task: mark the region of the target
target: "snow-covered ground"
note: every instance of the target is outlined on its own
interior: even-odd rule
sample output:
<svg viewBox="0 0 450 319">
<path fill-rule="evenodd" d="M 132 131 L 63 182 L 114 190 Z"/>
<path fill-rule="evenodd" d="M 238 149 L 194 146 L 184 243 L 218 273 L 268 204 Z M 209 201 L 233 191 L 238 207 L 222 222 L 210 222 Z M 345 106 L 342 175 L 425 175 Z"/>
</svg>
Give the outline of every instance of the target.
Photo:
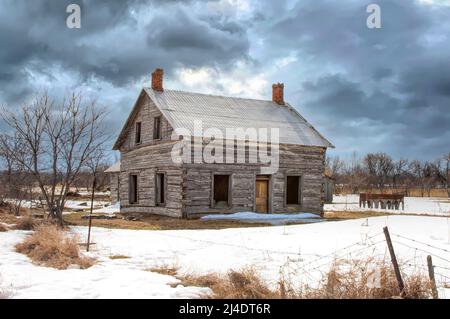
<svg viewBox="0 0 450 319">
<path fill-rule="evenodd" d="M 14 252 L 13 246 L 24 238 L 27 232 L 23 231 L 11 231 L 4 233 L 0 233 L 0 292 L 4 292 L 11 298 L 49 298 L 53 299 L 62 298 L 199 298 L 208 294 L 210 290 L 206 288 L 178 286 L 174 288 L 170 286 L 179 282 L 176 278 L 146 271 L 144 266 L 137 263 L 124 264 L 121 260 L 111 260 L 108 255 L 95 253 L 91 254 L 99 258 L 98 263 L 87 270 L 73 269 L 61 270 L 33 265 L 25 255 Z"/>
<path fill-rule="evenodd" d="M 208 289 L 189 287 L 172 288 L 169 284 L 177 281 L 174 277 L 143 271 L 154 266 L 179 266 L 181 272 L 192 273 L 225 272 L 230 269 L 237 269 L 247 266 L 254 266 L 268 282 L 275 285 L 281 274 L 289 274 L 295 283 L 317 282 L 334 258 L 363 258 L 370 256 L 389 259 L 381 228 L 388 224 L 398 258 L 404 266 L 403 271 L 407 273 L 417 270 L 426 273 L 426 254 L 432 254 L 440 296 L 450 298 L 450 291 L 442 287 L 450 282 L 450 222 L 448 218 L 419 216 L 384 216 L 343 221 L 300 225 L 212 230 L 186 230 L 158 231 L 93 228 L 92 239 L 95 244 L 92 253 L 100 259 L 98 264 L 86 270 L 57 270 L 32 265 L 26 256 L 13 252 L 13 245 L 23 239 L 26 233 L 22 231 L 12 231 L 0 233 L 0 288 L 9 290 L 18 298 L 63 298 L 166 297 L 170 298 L 185 297 L 201 297 Z M 86 227 L 73 227 L 73 231 L 79 233 L 83 240 L 86 236 Z M 125 255 L 131 258 L 111 260 L 110 255 Z"/>
<path fill-rule="evenodd" d="M 91 204 L 90 200 L 66 200 L 64 207 L 73 210 L 89 210 Z M 94 200 L 93 203 L 94 210 L 97 209 L 104 209 L 110 206 L 109 211 L 118 212 L 120 207 L 117 205 L 112 208 L 109 201 L 104 201 Z M 30 208 L 41 207 L 41 202 L 37 200 L 29 201 L 31 200 L 22 200 L 21 203 L 21 207 L 26 208 Z M 7 199 L 6 201 L 14 203 L 14 199 Z M 66 214 L 72 213 L 67 211 Z"/>
<path fill-rule="evenodd" d="M 333 202 L 332 204 L 324 204 L 324 211 L 376 211 L 397 214 L 416 214 L 425 215 L 446 216 L 450 216 L 450 198 L 405 197 L 405 205 L 404 210 L 393 210 L 359 207 L 359 195 L 355 194 L 350 195 L 334 195 Z"/>
</svg>

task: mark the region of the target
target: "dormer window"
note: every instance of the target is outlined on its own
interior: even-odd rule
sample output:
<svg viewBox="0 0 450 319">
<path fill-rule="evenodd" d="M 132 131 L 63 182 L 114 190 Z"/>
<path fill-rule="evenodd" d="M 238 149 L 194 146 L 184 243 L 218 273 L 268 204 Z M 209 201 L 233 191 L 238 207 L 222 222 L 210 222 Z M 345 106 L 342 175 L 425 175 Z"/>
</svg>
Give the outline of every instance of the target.
<svg viewBox="0 0 450 319">
<path fill-rule="evenodd" d="M 161 117 L 159 116 L 154 118 L 153 136 L 154 141 L 155 140 L 157 140 L 161 139 Z"/>
<path fill-rule="evenodd" d="M 141 122 L 136 122 L 135 127 L 135 144 L 141 144 L 142 140 L 141 139 Z"/>
</svg>

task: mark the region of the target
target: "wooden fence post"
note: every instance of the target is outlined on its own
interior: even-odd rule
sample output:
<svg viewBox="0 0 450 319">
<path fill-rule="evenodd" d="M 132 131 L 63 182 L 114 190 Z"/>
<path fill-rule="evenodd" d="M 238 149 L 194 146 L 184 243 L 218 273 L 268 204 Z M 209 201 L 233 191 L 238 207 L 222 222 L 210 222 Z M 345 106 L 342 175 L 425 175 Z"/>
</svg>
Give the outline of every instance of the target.
<svg viewBox="0 0 450 319">
<path fill-rule="evenodd" d="M 438 293 L 436 285 L 434 270 L 434 267 L 432 263 L 432 259 L 431 255 L 428 255 L 427 258 L 428 271 L 431 285 L 433 299 L 439 299 Z"/>
<path fill-rule="evenodd" d="M 389 231 L 387 226 L 383 228 L 383 231 L 385 235 L 386 240 L 390 255 L 392 264 L 394 268 L 394 270 L 401 296 L 404 297 L 404 283 L 402 278 L 394 250 L 390 236 Z"/>
<path fill-rule="evenodd" d="M 89 252 L 90 245 L 90 241 L 92 224 L 92 219 L 93 205 L 95 193 L 96 181 L 96 175 L 94 171 L 94 173 L 92 186 L 91 201 L 89 216 L 88 235 L 86 249 L 87 252 Z"/>
</svg>

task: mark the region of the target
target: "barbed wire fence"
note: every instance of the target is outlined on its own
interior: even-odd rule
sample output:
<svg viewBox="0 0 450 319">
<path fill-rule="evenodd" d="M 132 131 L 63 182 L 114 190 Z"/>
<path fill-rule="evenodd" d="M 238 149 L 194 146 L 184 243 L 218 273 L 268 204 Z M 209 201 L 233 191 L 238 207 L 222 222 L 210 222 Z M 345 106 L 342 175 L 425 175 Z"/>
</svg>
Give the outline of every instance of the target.
<svg viewBox="0 0 450 319">
<path fill-rule="evenodd" d="M 343 260 L 350 260 L 357 261 L 370 260 L 390 263 L 389 254 L 385 239 L 382 231 L 370 235 L 366 234 L 359 239 L 343 247 L 336 249 L 329 253 L 303 252 L 300 245 L 297 251 L 280 249 L 254 247 L 247 245 L 245 239 L 241 237 L 241 243 L 230 242 L 198 238 L 167 232 L 158 232 L 159 236 L 201 243 L 206 246 L 215 245 L 236 248 L 251 252 L 261 253 L 263 257 L 262 265 L 279 260 L 284 257 L 284 261 L 279 268 L 280 277 L 308 282 L 320 282 L 336 261 Z M 426 274 L 429 270 L 426 261 L 428 255 L 433 256 L 433 267 L 439 287 L 450 287 L 450 249 L 421 241 L 395 232 L 391 232 L 392 242 L 395 246 L 400 261 L 399 265 L 402 274 L 421 272 Z M 176 248 L 172 246 L 173 256 L 177 255 Z M 272 279 L 271 284 L 276 284 L 278 280 Z"/>
</svg>

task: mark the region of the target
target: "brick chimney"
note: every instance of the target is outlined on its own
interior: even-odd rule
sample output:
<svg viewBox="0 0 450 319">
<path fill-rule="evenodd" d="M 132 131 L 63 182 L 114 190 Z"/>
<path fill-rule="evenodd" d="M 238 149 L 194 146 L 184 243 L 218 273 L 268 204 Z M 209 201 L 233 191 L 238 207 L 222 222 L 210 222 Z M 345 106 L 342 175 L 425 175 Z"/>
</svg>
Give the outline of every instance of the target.
<svg viewBox="0 0 450 319">
<path fill-rule="evenodd" d="M 151 86 L 153 90 L 161 92 L 163 91 L 163 73 L 164 73 L 163 69 L 157 68 L 152 74 L 152 81 Z"/>
<path fill-rule="evenodd" d="M 272 85 L 273 92 L 272 97 L 273 102 L 274 102 L 280 105 L 284 105 L 284 84 L 282 83 L 277 83 Z"/>
</svg>

